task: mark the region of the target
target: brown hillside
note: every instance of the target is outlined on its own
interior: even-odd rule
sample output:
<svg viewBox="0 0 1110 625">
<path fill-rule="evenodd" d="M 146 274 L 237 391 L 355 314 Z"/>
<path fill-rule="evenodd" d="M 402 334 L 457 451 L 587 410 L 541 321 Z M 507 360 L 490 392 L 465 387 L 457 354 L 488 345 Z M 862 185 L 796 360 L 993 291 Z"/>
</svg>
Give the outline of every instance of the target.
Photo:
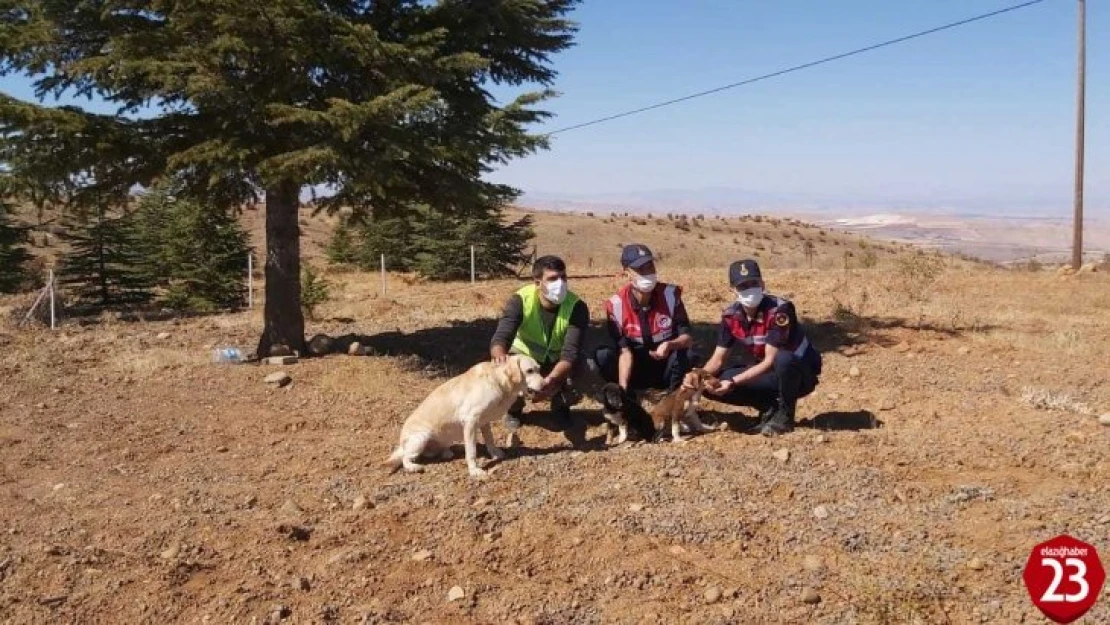
<svg viewBox="0 0 1110 625">
<path fill-rule="evenodd" d="M 592 428 L 589 449 L 571 450 L 561 436 L 533 426 L 523 429 L 524 447 L 493 467 L 488 481 L 471 481 L 461 460 L 432 464 L 424 475 L 387 474 L 378 464 L 396 443 L 400 423 L 433 387 L 482 359 L 501 304 L 517 280 L 440 285 L 391 274 L 385 295 L 375 274 L 331 271 L 335 291 L 308 330 L 361 339 L 373 356 L 333 355 L 286 366 L 294 382 L 281 389 L 262 383 L 278 366 L 210 364 L 210 348 L 221 345 L 253 346 L 260 324 L 259 311 L 172 321 L 65 323 L 59 331 L 0 325 L 0 614 L 9 622 L 858 623 L 1041 622 L 1020 579 L 1032 545 L 1064 532 L 1095 544 L 1110 561 L 1110 429 L 1097 421 L 1110 407 L 1110 274 L 1006 270 L 915 252 L 784 222 L 711 220 L 682 232 L 669 223 L 536 213 L 539 252 L 565 254 L 576 274 L 606 274 L 571 281 L 600 323 L 602 301 L 617 288 L 617 244 L 639 240 L 664 254 L 660 277 L 682 284 L 704 349 L 730 296 L 723 279 L 726 262 L 752 251 L 763 261 L 771 291 L 793 297 L 826 361 L 821 385 L 799 408 L 803 427 L 775 441 L 722 430 L 687 442 L 605 448 L 602 427 Z M 709 401 L 702 416 L 741 428 L 754 416 Z M 310 257 L 328 236 L 327 219 L 306 216 Z M 1086 622 L 1110 622 L 1106 590 Z M 581 407 L 583 417 L 598 423 L 598 404 L 591 397 Z M 812 268 L 802 240 L 815 242 Z M 23 296 L 0 300 L 5 308 L 27 301 Z M 447 600 L 456 585 L 464 596 Z"/>
</svg>

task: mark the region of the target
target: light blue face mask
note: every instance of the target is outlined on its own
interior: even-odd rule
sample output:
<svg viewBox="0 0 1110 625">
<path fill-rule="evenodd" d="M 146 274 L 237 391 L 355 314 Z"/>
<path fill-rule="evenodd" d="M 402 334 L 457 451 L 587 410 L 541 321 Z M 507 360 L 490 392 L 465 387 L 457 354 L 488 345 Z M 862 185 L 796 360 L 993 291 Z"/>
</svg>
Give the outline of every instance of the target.
<svg viewBox="0 0 1110 625">
<path fill-rule="evenodd" d="M 738 292 L 737 299 L 742 305 L 748 308 L 755 308 L 760 304 L 763 298 L 764 294 L 762 287 L 756 286 Z"/>
<path fill-rule="evenodd" d="M 554 304 L 561 304 L 567 293 L 567 283 L 565 279 L 560 279 L 550 282 L 544 283 L 544 297 L 550 302 Z"/>
<path fill-rule="evenodd" d="M 643 275 L 635 274 L 633 278 L 632 283 L 635 289 L 643 293 L 651 292 L 657 284 L 657 275 L 653 273 L 654 274 L 645 274 Z"/>
</svg>

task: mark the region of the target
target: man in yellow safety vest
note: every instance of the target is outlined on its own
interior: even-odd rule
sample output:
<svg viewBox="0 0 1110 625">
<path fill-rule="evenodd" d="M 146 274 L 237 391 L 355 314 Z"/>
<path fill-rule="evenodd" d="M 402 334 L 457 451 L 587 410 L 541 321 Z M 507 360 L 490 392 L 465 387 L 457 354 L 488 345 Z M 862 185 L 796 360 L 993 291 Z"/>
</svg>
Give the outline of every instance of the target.
<svg viewBox="0 0 1110 625">
<path fill-rule="evenodd" d="M 527 355 L 540 364 L 545 380 L 544 388 L 533 397 L 534 402 L 550 400 L 555 429 L 562 432 L 571 443 L 577 446 L 585 441 L 585 421 L 572 419 L 570 408 L 581 397 L 573 388 L 571 379 L 583 371 L 585 337 L 589 323 L 587 304 L 567 288 L 566 264 L 557 256 L 543 256 L 535 261 L 532 271 L 534 281 L 516 291 L 508 300 L 491 341 L 490 354 L 494 361 L 503 362 L 511 352 Z M 520 399 L 509 411 L 504 423 L 511 433 L 510 443 L 517 444 L 516 430 L 521 426 L 524 402 Z"/>
</svg>

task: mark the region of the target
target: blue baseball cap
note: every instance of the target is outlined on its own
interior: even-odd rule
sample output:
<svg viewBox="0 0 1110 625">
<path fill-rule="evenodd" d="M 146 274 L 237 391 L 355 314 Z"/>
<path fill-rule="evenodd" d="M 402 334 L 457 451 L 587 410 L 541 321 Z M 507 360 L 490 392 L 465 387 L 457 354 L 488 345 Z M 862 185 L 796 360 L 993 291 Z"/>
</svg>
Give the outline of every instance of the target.
<svg viewBox="0 0 1110 625">
<path fill-rule="evenodd" d="M 751 259 L 746 259 L 732 263 L 729 268 L 729 276 L 730 286 L 734 287 L 743 282 L 750 280 L 762 280 L 760 268 L 757 262 Z"/>
<path fill-rule="evenodd" d="M 629 244 L 622 249 L 621 260 L 622 267 L 636 269 L 655 260 L 651 251 L 647 246 L 640 244 Z"/>
</svg>

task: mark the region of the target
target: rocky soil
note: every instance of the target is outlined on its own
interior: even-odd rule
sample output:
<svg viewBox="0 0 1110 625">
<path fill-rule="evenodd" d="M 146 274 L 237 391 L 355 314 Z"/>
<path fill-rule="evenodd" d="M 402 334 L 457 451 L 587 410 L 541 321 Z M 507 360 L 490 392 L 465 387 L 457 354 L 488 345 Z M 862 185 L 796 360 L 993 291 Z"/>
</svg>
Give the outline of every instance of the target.
<svg viewBox="0 0 1110 625">
<path fill-rule="evenodd" d="M 461 460 L 434 464 L 424 475 L 388 474 L 377 465 L 395 443 L 400 423 L 430 389 L 479 357 L 508 284 L 492 284 L 463 297 L 429 297 L 439 308 L 366 300 L 343 296 L 316 329 L 337 336 L 363 333 L 368 355 L 334 355 L 286 365 L 213 365 L 208 352 L 217 345 L 251 345 L 259 320 L 252 313 L 160 322 L 69 324 L 56 332 L 0 328 L 0 621 L 15 623 L 165 622 L 234 623 L 731 623 L 1044 622 L 1020 581 L 1032 545 L 1065 532 L 1097 545 L 1110 565 L 1110 431 L 1097 417 L 1110 409 L 1107 297 L 1098 294 L 1067 323 L 1080 337 L 1053 339 L 1050 314 L 1003 302 L 975 323 L 920 325 L 910 315 L 878 314 L 861 331 L 825 302 L 817 278 L 783 277 L 826 347 L 826 371 L 818 391 L 801 406 L 802 428 L 775 441 L 737 432 L 751 418 L 710 402 L 705 419 L 728 421 L 734 428 L 697 437 L 687 443 L 604 447 L 602 427 L 593 427 L 588 448 L 572 450 L 560 434 L 533 427 L 523 429 L 524 445 L 480 482 L 469 479 Z M 709 281 L 691 275 L 691 312 L 710 330 L 719 306 Z M 1030 385 L 1070 397 L 1046 410 L 1022 399 Z M 1083 623 L 1110 622 L 1108 590 Z M 614 285 L 581 281 L 578 288 L 596 302 Z M 588 399 L 581 414 L 597 422 L 597 404 Z M 948 298 L 967 298 L 972 289 L 953 285 Z M 291 381 L 267 384 L 266 377 L 283 370 Z M 1050 289 L 1077 288 L 1046 275 Z"/>
</svg>

